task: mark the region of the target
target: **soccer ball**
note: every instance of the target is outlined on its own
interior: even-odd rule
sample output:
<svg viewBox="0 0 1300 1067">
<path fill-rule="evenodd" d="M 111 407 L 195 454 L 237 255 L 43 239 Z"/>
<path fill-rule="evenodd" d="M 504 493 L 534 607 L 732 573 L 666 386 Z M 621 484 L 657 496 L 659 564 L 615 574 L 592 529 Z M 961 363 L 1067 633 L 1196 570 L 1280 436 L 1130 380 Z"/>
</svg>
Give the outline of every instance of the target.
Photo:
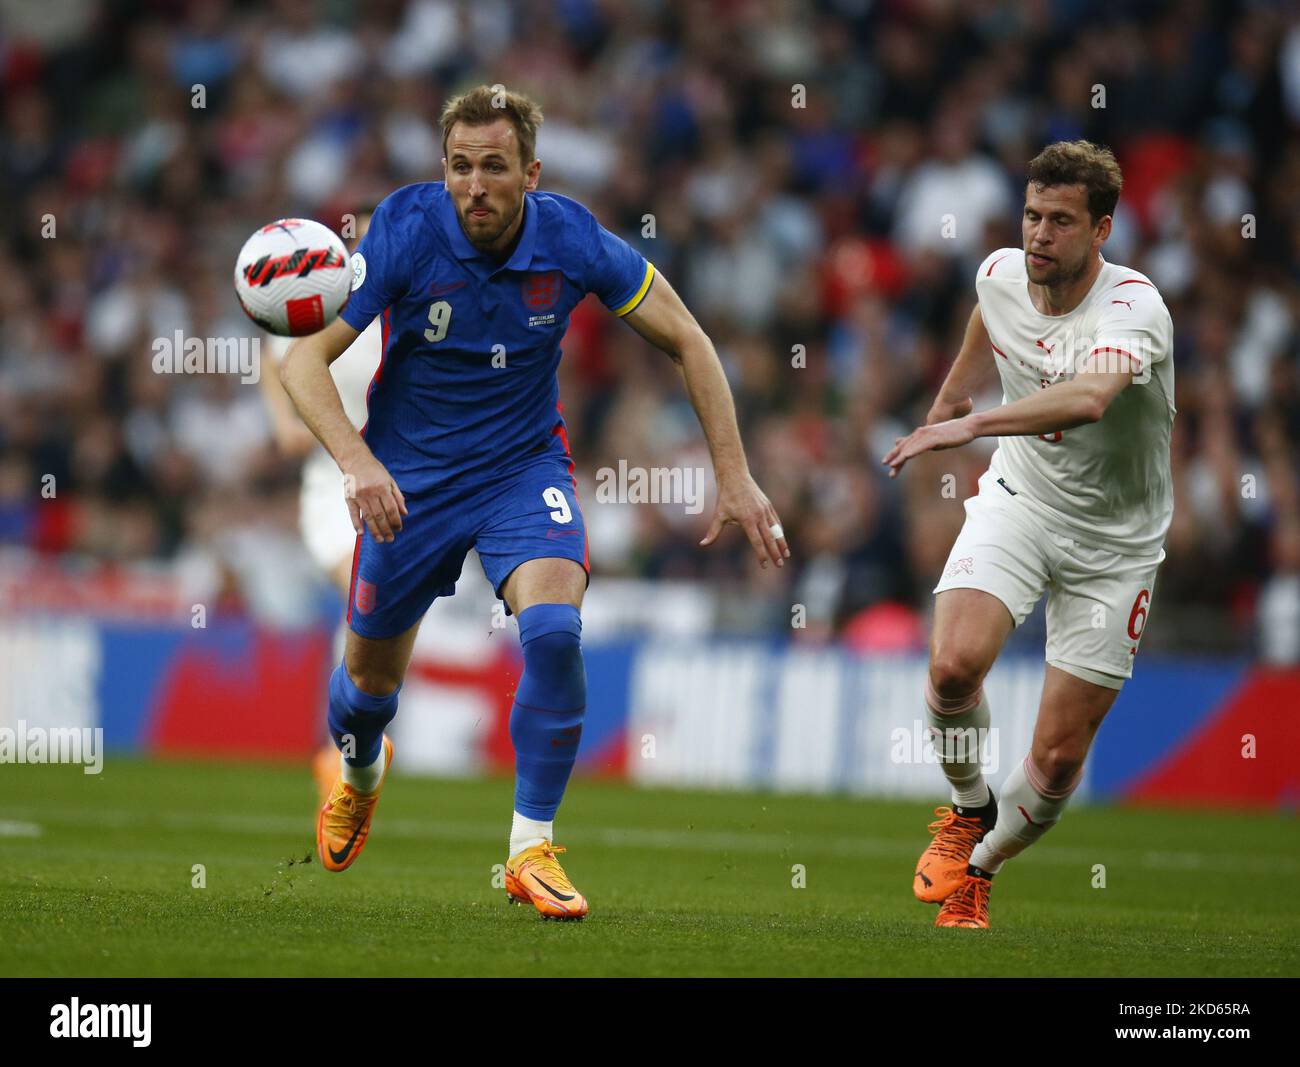
<svg viewBox="0 0 1300 1067">
<path fill-rule="evenodd" d="M 350 298 L 353 276 L 343 241 L 329 228 L 313 220 L 288 218 L 263 226 L 248 239 L 238 255 L 234 276 L 236 294 L 244 311 L 257 325 L 278 336 L 301 336 L 318 332 L 333 321 Z"/>
</svg>

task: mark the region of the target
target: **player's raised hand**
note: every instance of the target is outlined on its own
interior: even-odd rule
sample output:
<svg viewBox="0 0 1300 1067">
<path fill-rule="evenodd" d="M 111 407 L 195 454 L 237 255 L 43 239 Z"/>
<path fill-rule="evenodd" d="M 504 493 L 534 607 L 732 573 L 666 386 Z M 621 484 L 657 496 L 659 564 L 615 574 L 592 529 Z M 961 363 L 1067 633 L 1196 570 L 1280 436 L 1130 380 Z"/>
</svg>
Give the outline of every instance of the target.
<svg viewBox="0 0 1300 1067">
<path fill-rule="evenodd" d="M 360 535 L 365 525 L 377 542 L 391 542 L 402 527 L 402 516 L 408 514 L 404 498 L 396 483 L 386 469 L 372 454 L 351 465 L 345 473 L 345 494 L 354 530 Z"/>
<path fill-rule="evenodd" d="M 790 554 L 779 518 L 769 500 L 749 475 L 745 473 L 742 477 L 719 481 L 717 504 L 709 530 L 699 545 L 706 547 L 715 542 L 726 524 L 736 524 L 744 530 L 753 547 L 761 566 L 766 567 L 769 560 L 781 567 Z"/>
<path fill-rule="evenodd" d="M 969 421 L 965 418 L 957 418 L 931 425 L 920 427 L 904 438 L 898 438 L 894 446 L 881 462 L 890 467 L 890 478 L 895 477 L 909 459 L 927 451 L 959 447 L 972 441 L 975 435 Z"/>
</svg>

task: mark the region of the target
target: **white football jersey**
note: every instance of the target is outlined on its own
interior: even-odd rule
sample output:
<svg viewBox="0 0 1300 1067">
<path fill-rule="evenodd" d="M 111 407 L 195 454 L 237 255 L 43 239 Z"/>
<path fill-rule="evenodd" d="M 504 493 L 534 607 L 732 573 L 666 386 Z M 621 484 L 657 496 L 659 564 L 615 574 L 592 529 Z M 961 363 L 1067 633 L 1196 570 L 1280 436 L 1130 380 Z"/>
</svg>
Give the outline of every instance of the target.
<svg viewBox="0 0 1300 1067">
<path fill-rule="evenodd" d="M 1124 554 L 1153 555 L 1161 548 L 1172 517 L 1173 500 L 1169 442 L 1175 412 L 1171 317 L 1156 287 L 1138 271 L 1104 262 L 1092 289 L 1074 310 L 1058 317 L 1041 314 L 1030 300 L 1024 251 L 1005 247 L 987 256 L 977 272 L 977 296 L 1007 404 L 1074 376 L 1076 368 L 1095 353 L 1102 370 L 1132 370 L 1135 380 L 1111 402 L 1100 421 L 1048 435 L 1001 437 L 990 468 L 1004 485 L 1069 534 Z"/>
</svg>

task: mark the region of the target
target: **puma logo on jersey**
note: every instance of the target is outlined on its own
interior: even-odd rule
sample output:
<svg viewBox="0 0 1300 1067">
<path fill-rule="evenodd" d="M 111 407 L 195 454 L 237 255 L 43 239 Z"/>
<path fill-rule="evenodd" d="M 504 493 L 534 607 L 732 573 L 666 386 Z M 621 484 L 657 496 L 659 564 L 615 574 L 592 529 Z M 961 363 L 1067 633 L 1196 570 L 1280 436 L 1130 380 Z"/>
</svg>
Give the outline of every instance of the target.
<svg viewBox="0 0 1300 1067">
<path fill-rule="evenodd" d="M 1048 355 L 1052 354 L 1055 344 L 1047 345 L 1042 339 L 1036 340 L 1036 345 L 1044 350 Z"/>
<path fill-rule="evenodd" d="M 962 557 L 951 562 L 946 571 L 946 576 L 953 577 L 960 573 L 964 573 L 973 576 L 973 557 Z"/>
<path fill-rule="evenodd" d="M 1131 312 L 1132 308 L 1132 301 L 1127 301 L 1114 299 L 1110 302 L 1113 304 L 1122 304 L 1126 306 Z"/>
</svg>

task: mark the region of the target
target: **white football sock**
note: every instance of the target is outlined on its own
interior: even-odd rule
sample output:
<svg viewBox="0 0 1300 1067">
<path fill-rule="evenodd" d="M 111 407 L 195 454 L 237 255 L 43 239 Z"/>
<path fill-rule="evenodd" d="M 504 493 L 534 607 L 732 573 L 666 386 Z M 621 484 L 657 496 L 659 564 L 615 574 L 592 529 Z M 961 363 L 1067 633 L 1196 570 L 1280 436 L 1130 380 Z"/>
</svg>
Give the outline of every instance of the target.
<svg viewBox="0 0 1300 1067">
<path fill-rule="evenodd" d="M 553 841 L 553 821 L 540 821 L 531 819 L 515 811 L 513 817 L 509 845 L 509 857 L 512 858 L 528 848 L 533 847 L 545 841 Z"/>
<path fill-rule="evenodd" d="M 998 807 L 997 825 L 976 846 L 970 858 L 970 864 L 996 874 L 1006 860 L 1018 854 L 1041 837 L 1058 821 L 1082 775 L 1082 770 L 1065 790 L 1057 791 L 1049 790 L 1045 776 L 1033 765 L 1031 755 L 1014 768 L 1003 785 Z"/>
<path fill-rule="evenodd" d="M 385 767 L 384 758 L 384 749 L 381 742 L 379 754 L 374 762 L 366 766 L 353 766 L 340 753 L 341 775 L 343 782 L 359 792 L 368 793 L 373 792 L 378 788 L 383 777 Z"/>
<path fill-rule="evenodd" d="M 990 708 L 982 687 L 969 697 L 951 699 L 940 696 L 927 678 L 925 690 L 925 704 L 932 745 L 950 785 L 953 803 L 968 808 L 979 808 L 988 803 L 990 796 L 979 761 L 981 745 L 986 737 L 990 721 Z M 963 731 L 960 735 L 952 731 Z"/>
</svg>

